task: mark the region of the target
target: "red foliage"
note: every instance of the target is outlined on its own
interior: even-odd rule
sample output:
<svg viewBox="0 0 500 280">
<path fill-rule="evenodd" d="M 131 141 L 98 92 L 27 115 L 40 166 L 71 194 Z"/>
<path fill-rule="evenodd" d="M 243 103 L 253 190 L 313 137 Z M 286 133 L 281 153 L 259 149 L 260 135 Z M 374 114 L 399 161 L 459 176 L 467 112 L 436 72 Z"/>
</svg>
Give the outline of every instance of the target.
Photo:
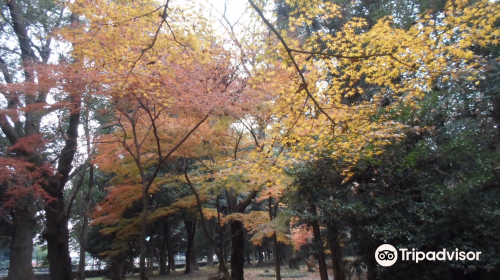
<svg viewBox="0 0 500 280">
<path fill-rule="evenodd" d="M 313 233 L 312 228 L 308 227 L 308 226 L 304 224 L 299 226 L 298 226 L 291 229 L 293 243 L 296 250 L 299 250 L 301 246 L 307 244 L 311 241 L 313 237 Z"/>
<path fill-rule="evenodd" d="M 28 136 L 22 138 L 13 145 L 6 150 L 9 152 L 14 151 L 18 153 L 31 155 L 35 153 L 38 149 L 43 147 L 44 146 L 44 142 L 42 138 L 42 134 L 38 133 L 39 134 L 35 134 Z"/>
<path fill-rule="evenodd" d="M 36 168 L 35 165 L 25 160 L 17 158 L 4 158 L 0 157 L 0 184 L 7 187 L 2 203 L 2 207 L 6 210 L 14 208 L 16 204 L 24 202 L 28 198 L 49 202 L 53 200 L 43 189 L 44 176 L 45 176 L 54 172 L 50 165 L 46 164 Z"/>
</svg>

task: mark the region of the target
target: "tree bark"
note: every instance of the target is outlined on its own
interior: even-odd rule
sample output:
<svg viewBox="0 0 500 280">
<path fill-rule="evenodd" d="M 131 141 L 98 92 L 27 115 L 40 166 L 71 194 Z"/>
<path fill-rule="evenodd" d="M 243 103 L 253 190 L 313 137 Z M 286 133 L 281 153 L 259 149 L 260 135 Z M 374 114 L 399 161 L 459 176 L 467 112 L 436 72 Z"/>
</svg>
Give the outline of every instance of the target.
<svg viewBox="0 0 500 280">
<path fill-rule="evenodd" d="M 154 229 L 152 233 L 151 231 L 149 243 L 150 243 L 149 249 L 148 264 L 148 274 L 149 276 L 153 276 L 154 270 L 154 258 L 155 244 L 153 236 L 154 236 Z"/>
<path fill-rule="evenodd" d="M 345 280 L 346 278 L 344 266 L 342 258 L 341 253 L 340 245 L 338 241 L 338 230 L 330 222 L 327 226 L 329 243 L 330 247 L 332 262 L 333 272 L 335 280 Z"/>
<path fill-rule="evenodd" d="M 377 266 L 374 260 L 369 260 L 365 262 L 367 266 L 367 280 L 376 280 L 377 278 Z"/>
<path fill-rule="evenodd" d="M 11 244 L 11 253 L 9 267 L 8 280 L 32 280 L 34 277 L 32 269 L 32 255 L 35 220 L 35 212 L 32 206 L 28 205 L 27 207 L 16 207 L 13 216 L 13 228 Z"/>
<path fill-rule="evenodd" d="M 168 258 L 167 274 L 169 274 L 170 271 L 175 271 L 175 262 L 174 253 L 171 242 L 170 234 L 170 230 L 168 222 L 167 221 L 165 228 L 166 232 L 166 236 L 165 238 L 167 250 Z"/>
<path fill-rule="evenodd" d="M 159 231 L 161 232 L 161 242 L 159 256 L 160 256 L 159 265 L 159 274 L 162 275 L 166 275 L 167 273 L 167 258 L 168 260 L 167 251 L 167 233 L 168 235 L 167 228 L 167 222 L 166 220 L 164 227 L 163 225 L 163 230 Z"/>
<path fill-rule="evenodd" d="M 221 208 L 219 199 L 219 195 L 217 195 L 216 204 L 218 217 L 217 221 L 217 225 L 219 240 L 219 251 L 220 257 L 218 254 L 219 266 L 219 273 L 223 272 L 222 271 L 222 268 L 225 267 L 226 263 L 225 239 L 224 236 L 224 225 L 221 225 L 221 216 L 220 218 L 221 212 Z"/>
<path fill-rule="evenodd" d="M 166 275 L 167 273 L 167 262 L 165 256 L 166 258 L 166 247 L 165 242 L 163 237 L 162 240 L 160 247 L 159 254 L 159 274 L 162 275 Z"/>
<path fill-rule="evenodd" d="M 192 262 L 192 258 L 196 258 L 193 251 L 193 246 L 195 237 L 196 227 L 196 220 L 191 221 L 189 220 L 184 220 L 187 233 L 187 240 L 186 261 L 186 265 L 185 274 L 191 273 L 194 270 Z"/>
<path fill-rule="evenodd" d="M 50 276 L 51 280 L 73 280 L 71 263 L 71 259 L 69 253 L 69 240 L 68 219 L 65 211 L 63 191 L 58 192 L 57 200 L 47 204 L 45 208 L 47 225 L 43 235 L 47 242 Z"/>
<path fill-rule="evenodd" d="M 85 280 L 85 259 L 86 255 L 85 254 L 87 242 L 88 234 L 88 213 L 89 213 L 92 194 L 93 184 L 93 164 L 91 164 L 89 168 L 89 188 L 84 200 L 84 209 L 82 214 L 83 218 L 81 231 L 80 234 L 80 248 L 79 273 L 79 280 Z"/>
<path fill-rule="evenodd" d="M 196 226 L 195 228 L 193 240 L 192 249 L 191 259 L 190 257 L 191 265 L 191 269 L 194 270 L 199 270 L 198 263 L 198 248 L 196 240 Z"/>
<path fill-rule="evenodd" d="M 231 224 L 232 248 L 231 259 L 231 275 L 232 279 L 239 280 L 244 280 L 244 273 L 243 269 L 245 261 L 244 252 L 244 246 L 245 246 L 243 230 L 243 223 L 239 221 L 233 221 Z"/>
<path fill-rule="evenodd" d="M 231 241 L 232 245 L 231 260 L 231 276 L 233 280 L 244 280 L 244 270 L 245 256 L 244 258 L 245 245 L 244 230 L 243 223 L 239 221 L 233 221 L 231 224 Z M 229 190 L 226 190 L 226 194 L 229 210 L 230 208 L 230 213 L 243 213 L 246 208 L 253 200 L 257 194 L 256 190 L 251 191 L 246 198 L 236 205 L 237 200 L 236 195 L 233 189 Z"/>
<path fill-rule="evenodd" d="M 207 259 L 207 267 L 213 267 L 214 263 L 213 261 L 213 257 L 215 250 L 214 244 L 213 244 L 210 242 L 208 242 Z M 214 240 L 215 240 L 215 223 L 216 223 L 215 219 L 212 219 L 209 221 L 210 225 L 209 230 L 210 238 Z"/>
<path fill-rule="evenodd" d="M 281 280 L 280 265 L 280 258 L 279 249 L 276 232 L 274 232 L 272 237 L 274 248 L 274 260 L 275 264 L 276 280 Z M 271 222 L 273 220 L 276 213 L 273 213 L 272 197 L 270 195 L 269 197 L 269 201 L 268 205 L 269 211 L 269 216 Z M 278 203 L 278 201 L 277 200 L 276 203 L 276 207 Z"/>
<path fill-rule="evenodd" d="M 323 249 L 323 245 L 321 237 L 320 229 L 318 221 L 315 218 L 311 223 L 313 230 L 314 239 L 317 246 L 317 250 L 316 254 L 318 262 L 319 269 L 320 275 L 321 280 L 328 280 L 328 277 L 326 264 L 325 257 Z M 316 213 L 316 207 L 312 202 L 310 208 L 310 213 L 314 215 L 318 214 Z"/>
<path fill-rule="evenodd" d="M 50 275 L 52 280 L 73 280 L 72 274 L 71 259 L 69 253 L 69 240 L 68 217 L 65 205 L 64 191 L 64 187 L 68 180 L 72 167 L 73 159 L 77 149 L 78 127 L 80 123 L 80 110 L 81 96 L 77 94 L 71 94 L 71 100 L 75 104 L 69 118 L 69 125 L 66 133 L 67 137 L 65 145 L 62 149 L 57 168 L 57 175 L 46 179 L 47 183 L 44 188 L 55 200 L 46 204 L 45 210 L 46 214 L 46 229 L 43 235 L 47 241 Z"/>
<path fill-rule="evenodd" d="M 148 280 L 147 270 L 146 263 L 146 249 L 147 243 L 146 239 L 147 233 L 147 224 L 148 204 L 149 200 L 148 199 L 147 191 L 145 187 L 143 187 L 142 196 L 143 207 L 142 211 L 140 227 L 141 228 L 140 239 L 140 265 L 139 272 L 141 280 Z"/>
</svg>

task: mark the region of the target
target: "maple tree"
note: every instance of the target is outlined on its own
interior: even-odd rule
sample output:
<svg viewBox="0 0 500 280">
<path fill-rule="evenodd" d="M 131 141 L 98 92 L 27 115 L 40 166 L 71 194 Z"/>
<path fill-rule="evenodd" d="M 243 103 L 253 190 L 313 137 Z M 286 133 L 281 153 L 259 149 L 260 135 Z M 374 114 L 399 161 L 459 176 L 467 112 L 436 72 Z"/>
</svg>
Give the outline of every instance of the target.
<svg viewBox="0 0 500 280">
<path fill-rule="evenodd" d="M 142 279 L 146 279 L 145 256 L 149 193 L 153 192 L 158 185 L 158 174 L 164 164 L 202 142 L 204 135 L 203 130 L 210 115 L 218 115 L 226 113 L 228 109 L 238 103 L 245 103 L 252 100 L 241 93 L 245 85 L 244 80 L 239 77 L 239 66 L 230 62 L 231 54 L 216 45 L 214 41 L 201 41 L 202 37 L 211 35 L 203 31 L 190 30 L 180 26 L 174 28 L 175 21 L 169 22 L 168 14 L 180 9 L 170 7 L 168 2 L 159 8 L 152 3 L 130 3 L 114 4 L 109 9 L 87 10 L 79 10 L 81 3 L 75 3 L 74 9 L 89 20 L 90 30 L 70 31 L 66 36 L 78 46 L 86 46 L 82 50 L 75 47 L 74 54 L 82 59 L 91 60 L 96 70 L 106 75 L 100 82 L 109 86 L 105 91 L 113 98 L 119 132 L 103 138 L 101 142 L 106 144 L 97 160 L 102 159 L 101 169 L 115 172 L 117 182 L 121 177 L 120 192 L 127 188 L 135 193 L 137 183 L 141 186 L 140 193 L 136 193 L 135 198 L 141 197 L 143 210 L 140 219 L 140 274 Z M 115 213 L 94 221 L 95 223 L 118 218 L 121 212 L 114 209 Z M 153 13 L 139 14 L 147 7 L 154 12 L 161 10 L 162 15 L 158 21 Z M 129 21 L 108 24 L 117 15 L 133 19 Z M 143 49 L 130 47 L 131 38 L 139 45 L 144 45 Z M 145 31 L 157 29 L 153 38 Z M 125 167 L 131 168 L 124 173 L 116 170 Z M 136 28 L 142 30 L 140 34 L 135 33 Z M 132 203 L 135 199 L 129 198 L 127 203 Z M 106 213 L 106 209 L 101 209 L 101 213 Z M 123 55 L 131 58 L 124 60 Z M 108 44 L 103 46 L 104 39 Z"/>
</svg>

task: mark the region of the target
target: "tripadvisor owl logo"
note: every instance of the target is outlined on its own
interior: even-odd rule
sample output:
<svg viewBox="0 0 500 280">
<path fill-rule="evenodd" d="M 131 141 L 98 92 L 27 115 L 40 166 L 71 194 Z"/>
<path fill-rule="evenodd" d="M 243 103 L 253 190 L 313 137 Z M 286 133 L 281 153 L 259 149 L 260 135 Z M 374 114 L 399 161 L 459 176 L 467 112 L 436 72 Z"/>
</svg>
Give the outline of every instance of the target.
<svg viewBox="0 0 500 280">
<path fill-rule="evenodd" d="M 457 247 L 455 250 L 448 251 L 445 249 L 438 251 L 431 251 L 427 252 L 419 251 L 414 248 L 410 250 L 406 248 L 399 248 L 401 259 L 401 261 L 413 261 L 417 263 L 424 260 L 431 261 L 464 261 L 466 260 L 471 261 L 475 261 L 479 260 L 481 252 L 475 252 L 471 251 L 467 252 L 463 251 L 459 251 Z M 375 254 L 375 258 L 378 264 L 382 266 L 387 267 L 392 266 L 398 259 L 398 250 L 393 246 L 389 244 L 383 244 L 377 248 Z"/>
<path fill-rule="evenodd" d="M 396 248 L 389 244 L 384 244 L 380 246 L 376 250 L 375 254 L 375 258 L 378 264 L 385 267 L 391 266 L 397 261 L 398 257 Z"/>
</svg>

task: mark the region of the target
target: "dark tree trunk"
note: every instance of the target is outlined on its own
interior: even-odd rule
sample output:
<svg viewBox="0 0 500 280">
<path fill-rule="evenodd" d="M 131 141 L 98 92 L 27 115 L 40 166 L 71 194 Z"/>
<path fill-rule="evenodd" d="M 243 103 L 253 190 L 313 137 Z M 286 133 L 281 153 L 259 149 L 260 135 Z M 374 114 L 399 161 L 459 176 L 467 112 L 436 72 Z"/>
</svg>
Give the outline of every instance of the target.
<svg viewBox="0 0 500 280">
<path fill-rule="evenodd" d="M 319 269 L 320 275 L 321 280 L 328 280 L 327 268 L 326 265 L 325 256 L 323 248 L 323 243 L 321 237 L 320 229 L 319 224 L 317 220 L 313 220 L 311 223 L 313 229 L 313 233 L 316 246 L 317 246 L 317 250 L 316 254 L 318 262 Z M 315 205 L 313 203 L 310 208 L 310 210 L 311 214 L 315 215 L 317 214 Z"/>
<path fill-rule="evenodd" d="M 367 280 L 376 280 L 377 278 L 377 266 L 374 260 L 369 260 L 365 262 L 367 266 Z"/>
<path fill-rule="evenodd" d="M 9 267 L 8 280 L 32 280 L 34 276 L 32 269 L 32 255 L 35 220 L 35 212 L 31 204 L 27 207 L 16 207 L 13 216 L 13 228 L 11 244 L 11 253 Z M 27 202 L 31 202 L 29 198 Z"/>
<path fill-rule="evenodd" d="M 231 275 L 232 279 L 237 280 L 244 280 L 244 273 L 243 269 L 245 261 L 244 252 L 244 248 L 245 244 L 244 241 L 243 224 L 239 221 L 233 221 L 231 224 L 232 248 L 231 261 Z"/>
<path fill-rule="evenodd" d="M 276 272 L 276 280 L 281 280 L 281 269 L 280 264 L 281 266 L 280 259 L 280 249 L 278 243 L 278 239 L 276 236 L 276 232 L 274 232 L 273 235 L 274 255 L 274 269 Z M 273 199 L 269 195 L 269 221 L 272 221 L 276 215 L 276 211 L 278 210 L 278 201 L 276 201 L 276 207 L 274 207 L 274 212 L 273 209 L 273 202 L 272 204 Z"/>
<path fill-rule="evenodd" d="M 273 236 L 274 249 L 275 253 L 274 258 L 275 264 L 276 280 L 281 280 L 280 263 L 280 259 L 279 248 L 276 233 L 274 233 Z"/>
<path fill-rule="evenodd" d="M 187 233 L 187 240 L 186 261 L 186 265 L 185 274 L 191 273 L 194 269 L 193 265 L 192 264 L 192 258 L 196 258 L 195 253 L 193 249 L 196 230 L 196 220 L 190 221 L 184 220 Z"/>
<path fill-rule="evenodd" d="M 165 232 L 165 240 L 168 258 L 167 274 L 171 273 L 169 272 L 171 271 L 175 271 L 175 264 L 174 253 L 171 242 L 170 233 L 170 227 L 168 221 L 167 221 L 164 228 Z"/>
<path fill-rule="evenodd" d="M 280 265 L 280 263 L 279 244 L 278 244 L 276 232 L 274 232 L 272 237 L 274 248 L 274 260 L 275 264 L 276 280 L 281 280 Z M 272 201 L 273 200 L 270 195 L 269 198 L 268 204 L 269 212 L 269 217 L 271 222 L 274 218 L 276 214 L 277 206 L 273 212 L 273 208 Z M 276 201 L 276 206 L 278 205 L 278 201 Z"/>
<path fill-rule="evenodd" d="M 219 195 L 217 195 L 216 204 L 218 217 L 217 220 L 217 225 L 219 240 L 219 250 L 220 258 L 218 255 L 219 267 L 219 274 L 222 270 L 222 266 L 226 265 L 226 251 L 225 246 L 224 229 L 224 225 L 221 225 L 221 216 L 220 218 L 221 212 L 221 208 L 219 199 Z"/>
<path fill-rule="evenodd" d="M 243 223 L 239 221 L 233 221 L 231 224 L 231 246 L 232 250 L 231 257 L 231 276 L 233 280 L 244 280 L 244 267 L 245 259 L 244 255 L 245 249 L 245 239 Z M 236 194 L 233 189 L 225 191 L 228 203 L 229 211 L 231 213 L 243 213 L 248 205 L 253 201 L 257 194 L 257 191 L 252 191 L 248 194 L 244 200 L 237 204 Z"/>
<path fill-rule="evenodd" d="M 232 250 L 231 230 L 230 225 L 222 227 L 224 230 L 223 235 L 224 241 L 223 245 L 224 255 L 224 263 L 227 264 L 228 264 L 231 256 L 229 252 L 229 251 Z"/>
<path fill-rule="evenodd" d="M 145 183 L 143 182 L 142 200 L 143 204 L 140 227 L 141 230 L 140 235 L 140 265 L 139 272 L 141 280 L 148 280 L 147 270 L 146 263 L 146 249 L 147 243 L 146 239 L 147 233 L 147 225 L 148 203 L 149 201 L 146 187 L 144 185 Z"/>
<path fill-rule="evenodd" d="M 213 256 L 215 252 L 215 248 L 213 244 L 210 242 L 208 242 L 207 259 L 207 267 L 212 267 L 214 264 L 213 260 Z M 215 219 L 211 219 L 213 220 L 207 221 L 210 225 L 209 230 L 210 238 L 213 240 L 215 240 L 215 231 L 216 221 Z"/>
<path fill-rule="evenodd" d="M 65 210 L 63 193 L 60 191 L 56 201 L 51 202 L 45 207 L 47 224 L 46 229 L 43 235 L 47 242 L 49 267 L 51 280 L 73 280 L 72 276 L 71 259 L 69 255 L 69 240 L 68 219 Z"/>
<path fill-rule="evenodd" d="M 72 164 L 77 147 L 78 129 L 80 122 L 80 110 L 81 96 L 71 94 L 71 101 L 75 104 L 69 118 L 69 124 L 66 135 L 65 145 L 61 151 L 57 168 L 57 175 L 47 179 L 47 183 L 45 189 L 55 201 L 48 203 L 45 208 L 46 216 L 46 229 L 44 235 L 47 242 L 49 265 L 51 280 L 73 280 L 72 273 L 71 260 L 69 252 L 68 210 L 65 206 L 64 187 L 69 179 L 69 175 L 73 167 Z"/>
<path fill-rule="evenodd" d="M 194 270 L 199 270 L 198 263 L 198 248 L 197 243 L 194 236 L 192 246 L 192 252 L 190 260 L 191 264 L 191 269 Z M 196 234 L 196 230 L 195 228 L 195 232 Z"/>
<path fill-rule="evenodd" d="M 328 224 L 327 226 L 329 243 L 330 247 L 332 262 L 333 272 L 335 280 L 345 280 L 346 278 L 344 266 L 341 254 L 340 244 L 338 238 L 338 230 L 332 224 Z"/>
<path fill-rule="evenodd" d="M 148 274 L 149 276 L 153 276 L 154 268 L 154 258 L 155 244 L 153 236 L 154 236 L 154 231 L 153 231 L 150 236 L 149 245 L 148 264 Z"/>
<path fill-rule="evenodd" d="M 124 272 L 125 268 L 125 259 L 123 258 L 121 258 L 117 274 L 118 274 L 118 280 L 122 280 L 124 279 L 125 271 Z"/>
<path fill-rule="evenodd" d="M 124 279 L 125 271 L 125 263 L 126 259 L 123 257 L 119 257 L 115 259 L 112 259 L 108 265 L 110 265 L 109 273 L 106 277 L 112 280 L 120 280 Z"/>
<path fill-rule="evenodd" d="M 82 226 L 80 234 L 80 249 L 79 272 L 79 276 L 78 276 L 80 280 L 85 280 L 85 254 L 88 235 L 88 215 L 90 208 L 90 204 L 92 195 L 93 183 L 93 165 L 91 164 L 89 168 L 89 188 L 84 200 L 84 207 L 82 215 L 83 217 Z"/>
<path fill-rule="evenodd" d="M 167 251 L 167 238 L 168 232 L 167 233 L 168 226 L 167 228 L 167 223 L 166 221 L 164 227 L 163 225 L 163 230 L 161 230 L 161 243 L 159 253 L 159 263 L 160 261 L 159 268 L 159 274 L 162 275 L 166 275 L 167 273 L 167 258 L 168 260 Z"/>
<path fill-rule="evenodd" d="M 166 256 L 166 245 L 163 237 L 162 240 L 159 250 L 159 274 L 162 275 L 166 275 L 167 273 Z"/>
</svg>

